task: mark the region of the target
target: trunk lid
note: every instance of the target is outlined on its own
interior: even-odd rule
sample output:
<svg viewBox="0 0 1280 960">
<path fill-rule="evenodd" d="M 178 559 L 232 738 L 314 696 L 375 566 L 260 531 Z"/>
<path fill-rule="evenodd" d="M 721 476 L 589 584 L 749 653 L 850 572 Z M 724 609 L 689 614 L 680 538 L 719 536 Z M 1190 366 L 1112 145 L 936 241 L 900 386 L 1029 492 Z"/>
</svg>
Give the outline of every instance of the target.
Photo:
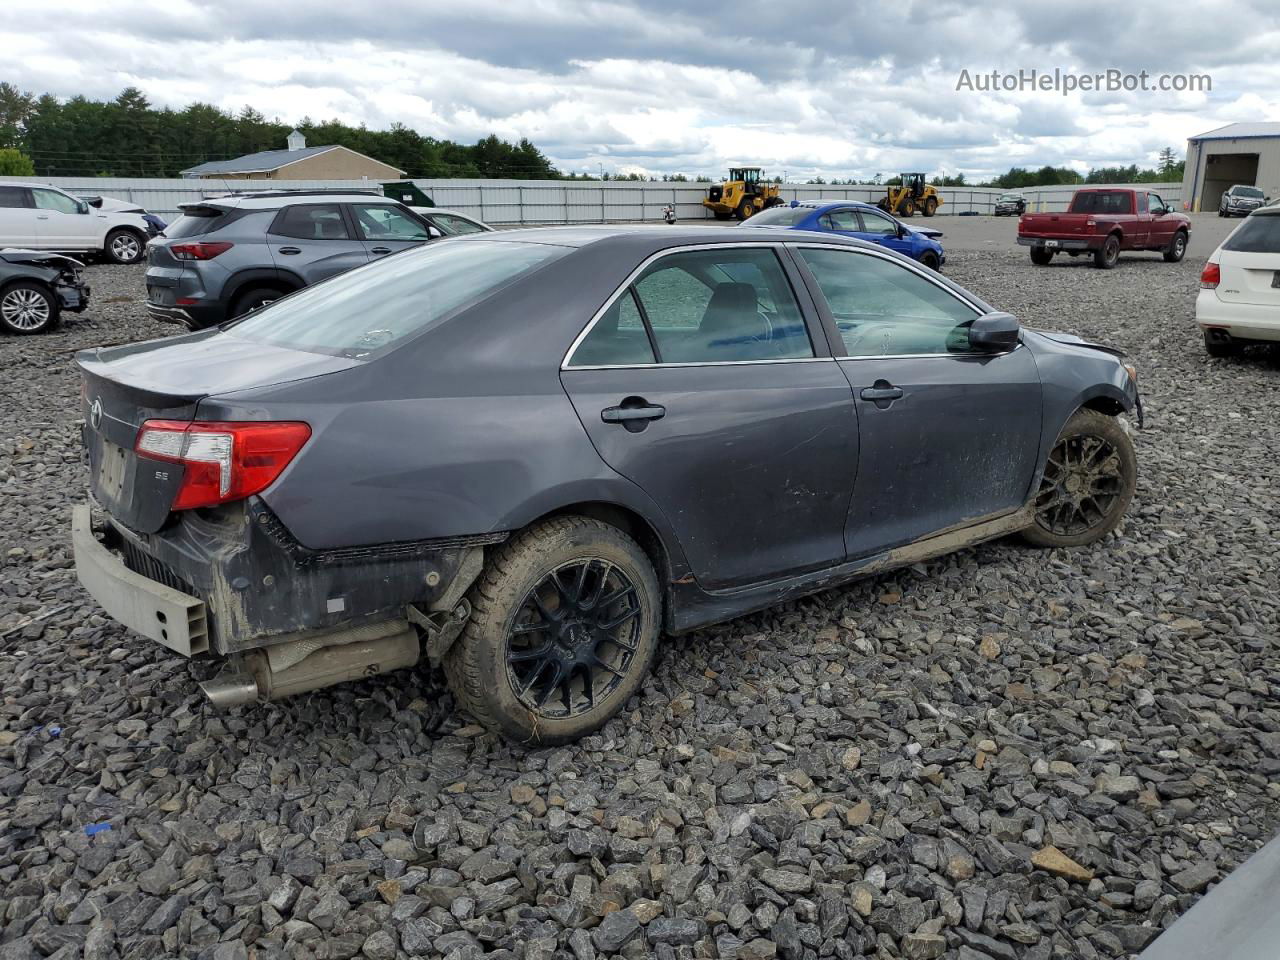
<svg viewBox="0 0 1280 960">
<path fill-rule="evenodd" d="M 1280 253 L 1234 251 L 1225 249 L 1221 252 L 1219 263 L 1221 278 L 1216 291 L 1218 298 L 1223 301 L 1273 306 L 1280 308 Z"/>
<path fill-rule="evenodd" d="M 138 457 L 133 450 L 139 428 L 148 418 L 189 422 L 198 418 L 199 404 L 207 396 L 324 375 L 359 365 L 359 361 L 239 340 L 214 330 L 177 338 L 118 347 L 82 351 L 75 357 L 82 374 L 83 442 L 88 460 L 90 487 L 96 500 L 110 515 L 132 529 L 150 533 L 162 528 L 183 478 L 183 466 Z"/>
<path fill-rule="evenodd" d="M 1042 213 L 1038 214 L 1024 214 L 1019 224 L 1019 235 L 1057 237 L 1089 234 L 1094 231 L 1085 224 L 1094 216 L 1089 214 L 1055 213 Z"/>
</svg>

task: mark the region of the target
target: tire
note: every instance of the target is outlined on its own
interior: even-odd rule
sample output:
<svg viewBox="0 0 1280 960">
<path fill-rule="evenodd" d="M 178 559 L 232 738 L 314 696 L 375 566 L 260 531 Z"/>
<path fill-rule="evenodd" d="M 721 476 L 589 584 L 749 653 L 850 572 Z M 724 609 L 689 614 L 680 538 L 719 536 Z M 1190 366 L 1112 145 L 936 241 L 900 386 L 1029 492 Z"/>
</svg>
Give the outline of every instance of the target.
<svg viewBox="0 0 1280 960">
<path fill-rule="evenodd" d="M 725 221 L 732 219 L 733 214 L 727 211 L 715 210 L 713 214 L 716 220 Z"/>
<path fill-rule="evenodd" d="M 755 211 L 753 205 L 744 199 L 737 209 L 736 216 L 740 221 L 744 221 L 750 218 Z"/>
<path fill-rule="evenodd" d="M 237 296 L 231 309 L 228 314 L 228 319 L 235 319 L 285 295 L 281 290 L 269 287 L 258 287 L 248 289 Z"/>
<path fill-rule="evenodd" d="M 932 217 L 935 215 L 938 203 L 935 197 L 930 197 L 925 200 L 923 208 L 923 215 L 926 217 Z"/>
<path fill-rule="evenodd" d="M 1046 463 L 1035 501 L 1036 515 L 1034 523 L 1020 533 L 1025 541 L 1040 547 L 1077 547 L 1095 543 L 1117 527 L 1131 503 L 1136 485 L 1137 460 L 1129 435 L 1115 418 L 1087 409 L 1080 409 L 1070 418 L 1057 439 Z"/>
<path fill-rule="evenodd" d="M 1094 265 L 1100 269 L 1111 269 L 1115 267 L 1119 259 L 1120 247 L 1120 240 L 1118 235 L 1113 233 L 1106 238 L 1103 245 L 1094 252 Z"/>
<path fill-rule="evenodd" d="M 499 547 L 468 594 L 473 614 L 445 659 L 445 672 L 458 704 L 485 727 L 518 742 L 544 745 L 563 744 L 593 732 L 622 710 L 647 675 L 660 635 L 662 599 L 653 565 L 634 539 L 609 524 L 583 517 L 560 517 L 538 523 Z M 615 618 L 631 612 L 611 633 L 600 624 L 607 614 Z M 612 603 L 599 607 L 601 588 L 613 594 L 630 587 Z M 598 657 L 608 666 L 587 669 L 590 657 Z M 555 615 L 567 609 L 575 615 L 570 624 Z M 595 600 L 578 607 L 570 593 L 578 597 Z M 587 678 L 592 682 L 593 696 L 585 697 Z M 630 648 L 607 638 L 625 639 Z M 581 582 L 577 578 L 585 566 L 587 573 Z M 550 678 L 568 676 L 564 684 Z M 535 619 L 548 626 L 537 629 Z"/>
<path fill-rule="evenodd" d="M 1054 256 L 1054 252 L 1040 247 L 1030 247 L 1030 258 L 1034 265 L 1043 266 L 1050 264 Z"/>
<path fill-rule="evenodd" d="M 1169 248 L 1163 251 L 1163 258 L 1166 262 L 1175 263 L 1179 262 L 1184 258 L 1187 245 L 1187 233 L 1183 230 L 1177 230 L 1170 244 Z"/>
<path fill-rule="evenodd" d="M 1207 331 L 1204 334 L 1204 343 L 1206 352 L 1210 357 L 1219 358 L 1231 357 L 1237 355 L 1239 351 L 1239 346 L 1233 339 L 1225 342 L 1212 340 Z"/>
<path fill-rule="evenodd" d="M 909 199 L 902 204 L 901 213 L 903 217 L 909 218 L 913 217 L 916 211 L 916 208 L 913 200 Z"/>
<path fill-rule="evenodd" d="M 939 271 L 940 266 L 939 259 L 936 254 L 931 251 L 927 251 L 919 257 L 919 262 L 935 272 Z"/>
<path fill-rule="evenodd" d="M 5 287 L 0 292 L 0 328 L 7 332 L 20 335 L 36 334 L 52 329 L 59 322 L 60 306 L 56 297 L 47 287 L 32 281 L 18 281 Z"/>
<path fill-rule="evenodd" d="M 110 231 L 105 238 L 103 252 L 105 257 L 109 262 L 121 265 L 135 264 L 141 261 L 145 255 L 147 239 L 137 232 L 126 228 L 117 228 Z"/>
</svg>

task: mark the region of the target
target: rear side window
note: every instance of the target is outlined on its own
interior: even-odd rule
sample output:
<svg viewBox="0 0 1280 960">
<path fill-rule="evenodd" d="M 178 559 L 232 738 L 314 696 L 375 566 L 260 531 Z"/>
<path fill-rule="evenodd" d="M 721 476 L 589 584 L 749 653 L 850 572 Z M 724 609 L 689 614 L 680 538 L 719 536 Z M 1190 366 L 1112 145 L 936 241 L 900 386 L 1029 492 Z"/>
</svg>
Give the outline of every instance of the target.
<svg viewBox="0 0 1280 960">
<path fill-rule="evenodd" d="M 25 208 L 29 206 L 27 189 L 19 187 L 0 187 L 0 208 Z"/>
<path fill-rule="evenodd" d="M 1254 214 L 1247 218 L 1227 239 L 1222 246 L 1222 250 L 1253 253 L 1280 253 L 1280 215 L 1269 214 L 1265 215 Z"/>
<path fill-rule="evenodd" d="M 852 210 L 836 210 L 824 215 L 822 219 L 824 226 L 831 230 L 857 232 L 860 228 L 856 213 Z"/>
<path fill-rule="evenodd" d="M 1076 194 L 1071 202 L 1070 213 L 1128 214 L 1132 212 L 1132 200 L 1133 194 L 1127 191 L 1091 191 Z"/>
<path fill-rule="evenodd" d="M 250 314 L 226 328 L 227 333 L 246 340 L 269 343 L 300 350 L 363 359 L 370 358 L 431 327 L 461 309 L 474 305 L 517 279 L 571 252 L 571 248 L 549 244 L 476 240 L 428 244 L 373 263 L 302 290 Z"/>
<path fill-rule="evenodd" d="M 336 204 L 318 204 L 314 205 L 295 205 L 282 208 L 270 230 L 271 234 L 307 240 L 345 240 L 351 238 L 340 206 Z"/>
<path fill-rule="evenodd" d="M 811 207 L 803 207 L 776 206 L 751 216 L 749 223 L 754 226 L 764 225 L 787 226 L 794 226 L 811 215 L 815 210 Z"/>
</svg>

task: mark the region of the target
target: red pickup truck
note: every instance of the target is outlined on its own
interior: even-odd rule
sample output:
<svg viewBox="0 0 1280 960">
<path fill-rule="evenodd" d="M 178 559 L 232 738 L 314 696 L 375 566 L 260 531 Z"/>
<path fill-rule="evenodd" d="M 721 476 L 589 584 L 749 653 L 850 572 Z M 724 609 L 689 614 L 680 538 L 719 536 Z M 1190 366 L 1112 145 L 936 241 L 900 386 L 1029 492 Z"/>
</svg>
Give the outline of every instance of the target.
<svg viewBox="0 0 1280 960">
<path fill-rule="evenodd" d="M 1066 213 L 1024 214 L 1019 221 L 1017 243 L 1030 247 L 1031 262 L 1041 266 L 1049 264 L 1056 253 L 1065 252 L 1074 257 L 1090 252 L 1097 267 L 1107 269 L 1114 267 L 1122 250 L 1161 251 L 1168 262 L 1180 262 L 1185 254 L 1190 231 L 1189 218 L 1172 210 L 1156 193 L 1144 189 L 1105 188 L 1077 190 Z"/>
</svg>

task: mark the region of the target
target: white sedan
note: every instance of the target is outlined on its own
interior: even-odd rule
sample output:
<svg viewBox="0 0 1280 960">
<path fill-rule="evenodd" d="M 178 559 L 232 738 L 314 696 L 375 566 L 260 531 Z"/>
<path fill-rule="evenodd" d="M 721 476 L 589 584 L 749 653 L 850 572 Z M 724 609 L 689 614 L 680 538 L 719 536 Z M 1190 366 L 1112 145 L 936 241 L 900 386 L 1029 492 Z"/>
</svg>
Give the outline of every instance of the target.
<svg viewBox="0 0 1280 960">
<path fill-rule="evenodd" d="M 1206 349 L 1210 356 L 1229 356 L 1241 346 L 1256 342 L 1280 342 L 1280 205 L 1257 209 L 1236 228 L 1210 257 L 1202 273 L 1196 307 L 1196 320 L 1203 333 Z"/>
</svg>

